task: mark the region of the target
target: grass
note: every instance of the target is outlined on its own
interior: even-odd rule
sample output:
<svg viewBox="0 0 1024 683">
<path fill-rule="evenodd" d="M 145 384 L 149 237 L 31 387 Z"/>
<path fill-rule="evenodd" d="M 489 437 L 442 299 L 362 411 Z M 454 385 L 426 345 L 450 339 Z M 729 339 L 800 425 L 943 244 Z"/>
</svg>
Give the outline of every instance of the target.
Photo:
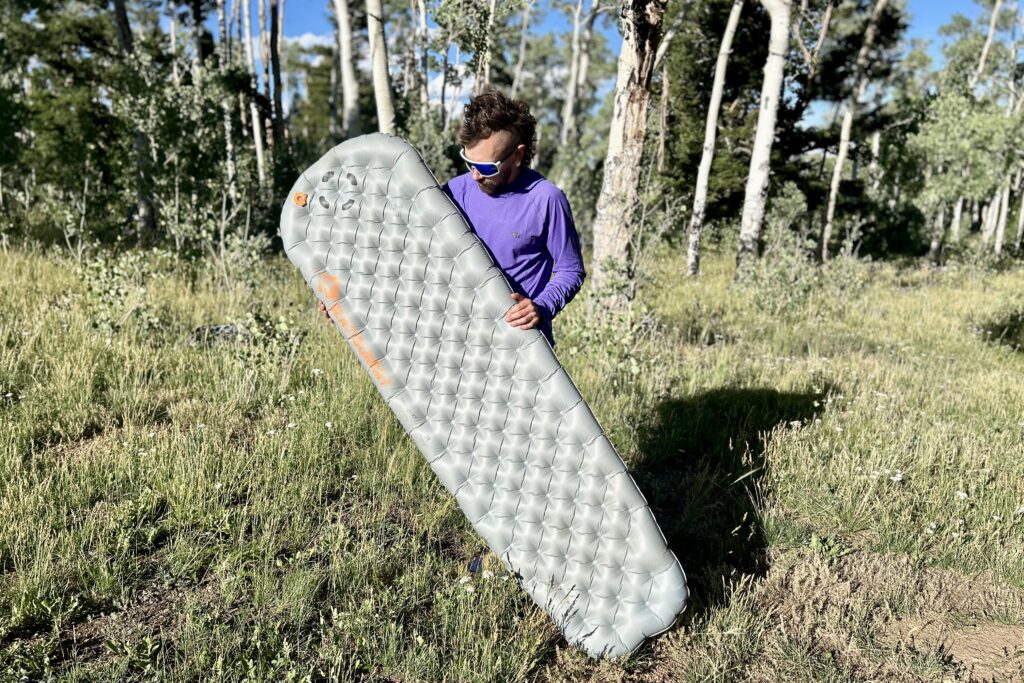
<svg viewBox="0 0 1024 683">
<path fill-rule="evenodd" d="M 633 472 L 689 577 L 692 599 L 680 626 L 626 660 L 595 663 L 566 645 L 548 619 L 504 576 L 465 580 L 467 562 L 483 546 L 380 399 L 352 354 L 319 315 L 297 271 L 277 256 L 226 281 L 218 269 L 147 252 L 80 268 L 58 256 L 15 250 L 0 258 L 0 416 L 0 680 L 365 680 L 369 681 L 670 680 L 927 680 L 1005 677 L 1022 665 L 1010 655 L 979 665 L 935 642 L 917 641 L 896 627 L 911 618 L 939 618 L 953 630 L 982 622 L 1021 627 L 1024 609 L 1024 357 L 1016 343 L 1024 301 L 1024 272 L 950 268 L 943 271 L 837 261 L 819 273 L 780 273 L 767 264 L 744 283 L 733 284 L 729 258 L 708 256 L 701 279 L 684 280 L 680 255 L 659 254 L 628 333 L 596 328 L 578 301 L 555 323 L 559 354 Z M 199 325 L 248 319 L 253 336 L 243 343 L 188 344 L 189 333 Z"/>
</svg>

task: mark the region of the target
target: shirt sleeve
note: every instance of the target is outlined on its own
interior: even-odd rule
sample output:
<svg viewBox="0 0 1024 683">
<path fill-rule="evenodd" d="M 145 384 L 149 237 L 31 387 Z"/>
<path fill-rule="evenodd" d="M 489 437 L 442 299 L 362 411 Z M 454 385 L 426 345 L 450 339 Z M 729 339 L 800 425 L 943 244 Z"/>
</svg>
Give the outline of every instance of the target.
<svg viewBox="0 0 1024 683">
<path fill-rule="evenodd" d="M 554 262 L 551 278 L 543 290 L 534 300 L 547 320 L 551 320 L 571 301 L 581 288 L 586 275 L 582 256 L 579 236 L 575 227 L 569 203 L 563 192 L 556 190 L 549 199 L 546 236 L 546 247 Z"/>
</svg>

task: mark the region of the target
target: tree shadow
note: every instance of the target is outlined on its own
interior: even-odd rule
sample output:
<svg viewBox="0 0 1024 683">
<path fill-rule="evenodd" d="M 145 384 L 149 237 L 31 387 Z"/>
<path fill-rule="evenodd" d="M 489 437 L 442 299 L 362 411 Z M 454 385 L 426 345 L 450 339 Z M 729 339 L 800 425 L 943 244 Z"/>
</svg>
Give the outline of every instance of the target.
<svg viewBox="0 0 1024 683">
<path fill-rule="evenodd" d="M 720 388 L 660 403 L 640 433 L 640 453 L 633 465 L 633 475 L 649 503 L 671 549 L 676 553 L 687 575 L 690 599 L 684 619 L 687 623 L 726 600 L 728 578 L 739 573 L 761 575 L 767 570 L 766 545 L 754 488 L 764 473 L 764 448 L 772 429 L 791 422 L 811 420 L 820 412 L 824 397 L 836 389 L 827 385 L 819 392 L 783 392 L 768 388 Z"/>
</svg>

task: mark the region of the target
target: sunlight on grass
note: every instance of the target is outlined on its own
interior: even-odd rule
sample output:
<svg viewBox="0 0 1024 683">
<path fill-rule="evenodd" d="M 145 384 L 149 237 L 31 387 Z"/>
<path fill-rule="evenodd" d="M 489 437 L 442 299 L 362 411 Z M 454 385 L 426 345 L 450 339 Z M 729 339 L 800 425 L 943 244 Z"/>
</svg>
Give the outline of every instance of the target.
<svg viewBox="0 0 1024 683">
<path fill-rule="evenodd" d="M 880 614 L 903 614 L 927 607 L 909 586 L 936 572 L 1020 588 L 1024 583 L 1024 356 L 1008 343 L 1024 289 L 1024 272 L 920 271 L 837 260 L 798 301 L 766 290 L 771 280 L 733 284 L 730 258 L 708 255 L 701 279 L 684 280 L 679 256 L 662 254 L 635 314 L 619 330 L 595 329 L 581 300 L 555 322 L 559 355 L 630 467 L 689 576 L 693 598 L 681 626 L 625 662 L 595 664 L 566 646 L 546 616 L 503 574 L 459 581 L 482 544 L 404 433 L 336 332 L 321 319 L 299 274 L 277 257 L 248 282 L 225 292 L 202 268 L 152 254 L 89 279 L 71 261 L 14 251 L 1 259 L 0 399 L 0 673 L 12 679 L 113 680 L 153 677 L 213 680 L 522 680 L 612 676 L 729 677 L 741 664 L 809 680 L 840 678 L 885 662 L 894 675 L 939 678 L 952 666 L 930 652 L 910 652 L 885 639 Z M 874 561 L 902 567 L 887 587 L 877 568 L 857 574 L 860 598 L 789 624 L 784 586 L 838 585 Z M 189 333 L 201 324 L 248 321 L 255 334 L 246 340 L 188 344 Z M 1014 625 L 1024 620 L 1020 604 L 1003 595 L 1000 620 Z M 986 608 L 962 602 L 946 608 L 969 617 Z M 853 642 L 858 654 L 830 657 Z"/>
</svg>

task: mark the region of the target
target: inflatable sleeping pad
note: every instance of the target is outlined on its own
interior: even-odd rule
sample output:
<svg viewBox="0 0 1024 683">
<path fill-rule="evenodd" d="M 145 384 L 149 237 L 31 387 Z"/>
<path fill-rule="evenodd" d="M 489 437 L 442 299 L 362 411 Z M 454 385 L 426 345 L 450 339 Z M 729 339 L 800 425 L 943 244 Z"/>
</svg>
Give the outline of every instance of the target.
<svg viewBox="0 0 1024 683">
<path fill-rule="evenodd" d="M 624 464 L 540 330 L 517 330 L 504 321 L 513 291 L 483 245 L 412 146 L 397 137 L 373 134 L 348 140 L 327 153 L 298 179 L 284 204 L 280 231 L 287 256 L 299 269 L 424 457 L 478 532 L 531 597 L 551 615 L 568 640 L 594 657 L 624 655 L 672 625 L 688 598 L 685 575 Z"/>
</svg>

